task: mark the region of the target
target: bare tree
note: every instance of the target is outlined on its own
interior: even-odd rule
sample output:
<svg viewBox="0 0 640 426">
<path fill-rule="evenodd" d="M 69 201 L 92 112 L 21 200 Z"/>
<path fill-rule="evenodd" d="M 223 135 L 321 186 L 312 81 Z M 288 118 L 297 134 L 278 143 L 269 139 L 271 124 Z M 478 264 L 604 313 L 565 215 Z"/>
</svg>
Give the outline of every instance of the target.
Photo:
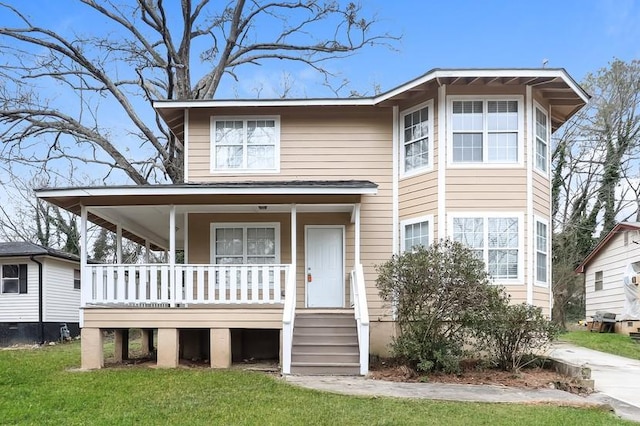
<svg viewBox="0 0 640 426">
<path fill-rule="evenodd" d="M 553 272 L 554 318 L 564 326 L 568 314 L 577 315 L 580 309 L 584 310 L 584 285 L 581 277 L 577 277 L 573 272 L 578 265 L 590 252 L 601 237 L 605 235 L 615 226 L 616 222 L 637 216 L 636 210 L 640 202 L 640 185 L 632 173 L 638 169 L 638 155 L 640 147 L 640 61 L 625 62 L 615 59 L 609 66 L 587 76 L 583 84 L 593 97 L 588 106 L 565 125 L 563 131 L 556 140 L 553 153 L 552 204 L 554 223 L 553 256 Z M 634 192 L 636 197 L 628 198 Z"/>
<path fill-rule="evenodd" d="M 151 100 L 213 99 L 224 75 L 236 78 L 239 67 L 262 64 L 270 60 L 284 60 L 309 66 L 326 76 L 332 76 L 329 66 L 331 60 L 343 58 L 371 45 L 387 45 L 398 38 L 385 33 L 375 33 L 376 19 L 364 17 L 360 6 L 350 2 L 311 0 L 234 0 L 222 3 L 205 0 L 181 0 L 180 5 L 168 5 L 162 0 L 131 0 L 121 5 L 112 1 L 78 0 L 87 15 L 99 22 L 93 34 L 65 34 L 39 24 L 20 11 L 20 1 L 0 2 L 3 19 L 0 29 L 0 55 L 6 59 L 0 65 L 0 78 L 5 84 L 0 87 L 0 139 L 5 142 L 3 156 L 31 164 L 49 164 L 53 161 L 87 162 L 122 171 L 136 184 L 163 181 L 182 182 L 183 146 L 164 126 L 151 108 Z M 120 132 L 104 123 L 114 115 L 128 123 Z M 66 90 L 63 104 L 54 88 Z M 33 145 L 34 138 L 39 138 L 40 146 Z M 43 139 L 48 149 L 41 148 Z"/>
</svg>

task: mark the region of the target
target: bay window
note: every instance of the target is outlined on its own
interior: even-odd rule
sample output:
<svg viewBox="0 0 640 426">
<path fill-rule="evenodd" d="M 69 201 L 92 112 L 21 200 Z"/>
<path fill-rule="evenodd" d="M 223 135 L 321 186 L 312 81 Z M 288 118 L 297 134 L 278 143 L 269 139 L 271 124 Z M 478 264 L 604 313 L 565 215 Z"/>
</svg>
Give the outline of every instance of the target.
<svg viewBox="0 0 640 426">
<path fill-rule="evenodd" d="M 535 241 L 536 257 L 536 282 L 546 285 L 548 281 L 547 265 L 548 259 L 548 244 L 547 223 L 540 220 L 536 220 L 536 237 Z"/>
<path fill-rule="evenodd" d="M 535 168 L 547 174 L 548 166 L 548 147 L 549 133 L 548 118 L 545 112 L 541 109 L 536 107 L 535 110 Z"/>
<path fill-rule="evenodd" d="M 402 164 L 404 173 L 409 173 L 429 168 L 433 165 L 431 160 L 432 152 L 432 120 L 431 116 L 434 102 L 430 101 L 406 112 L 402 113 L 401 127 L 402 131 Z"/>
<path fill-rule="evenodd" d="M 431 241 L 433 232 L 433 215 L 406 220 L 401 222 L 401 231 L 402 251 L 412 251 L 419 246 L 428 247 Z"/>
</svg>

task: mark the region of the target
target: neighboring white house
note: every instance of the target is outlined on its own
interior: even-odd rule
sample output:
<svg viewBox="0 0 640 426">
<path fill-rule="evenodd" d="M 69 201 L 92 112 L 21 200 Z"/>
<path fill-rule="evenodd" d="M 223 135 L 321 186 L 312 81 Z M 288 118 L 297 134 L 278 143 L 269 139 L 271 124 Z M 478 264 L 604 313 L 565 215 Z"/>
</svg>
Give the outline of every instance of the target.
<svg viewBox="0 0 640 426">
<path fill-rule="evenodd" d="M 72 336 L 79 335 L 80 276 L 79 261 L 78 256 L 27 242 L 0 243 L 0 347 L 17 343 L 29 343 L 60 340 L 61 328 L 65 323 Z"/>
<path fill-rule="evenodd" d="M 631 293 L 625 291 L 624 278 L 628 270 L 634 274 L 640 271 L 640 222 L 623 222 L 616 225 L 601 241 L 577 268 L 576 272 L 585 274 L 585 291 L 586 313 L 587 319 L 599 311 L 615 313 L 617 320 L 640 320 L 640 318 L 632 318 L 625 314 L 630 301 L 625 305 L 625 300 L 637 290 L 635 284 L 631 288 Z"/>
</svg>

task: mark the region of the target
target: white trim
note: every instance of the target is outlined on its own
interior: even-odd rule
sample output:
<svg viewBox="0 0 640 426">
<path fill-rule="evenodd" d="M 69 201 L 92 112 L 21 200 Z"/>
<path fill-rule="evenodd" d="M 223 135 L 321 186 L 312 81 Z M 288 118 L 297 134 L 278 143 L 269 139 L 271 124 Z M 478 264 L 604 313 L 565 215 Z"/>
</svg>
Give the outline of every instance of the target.
<svg viewBox="0 0 640 426">
<path fill-rule="evenodd" d="M 341 99 L 326 98 L 322 99 L 308 99 L 262 100 L 258 99 L 232 100 L 182 101 L 178 102 L 165 100 L 152 102 L 154 109 L 199 107 L 200 108 L 250 106 L 337 106 L 360 105 L 366 106 L 378 104 L 430 81 L 448 77 L 457 77 L 461 78 L 476 77 L 480 78 L 485 77 L 511 77 L 515 78 L 524 77 L 536 78 L 540 77 L 561 78 L 568 87 L 586 103 L 589 99 L 588 95 L 578 86 L 564 69 L 506 69 L 436 69 L 429 72 L 424 75 L 387 92 L 371 98 Z"/>
<path fill-rule="evenodd" d="M 122 256 L 122 227 L 120 223 L 117 223 L 116 226 L 116 261 L 119 265 L 123 263 Z"/>
<path fill-rule="evenodd" d="M 433 142 L 434 136 L 433 128 L 434 122 L 434 103 L 433 98 L 400 112 L 398 120 L 398 134 L 399 144 L 398 142 L 400 165 L 400 178 L 406 178 L 432 171 L 434 167 L 434 140 Z M 428 108 L 428 116 L 427 121 L 429 129 L 427 137 L 428 139 L 428 152 L 429 156 L 427 164 L 408 171 L 405 170 L 406 166 L 405 151 L 404 128 L 404 120 L 405 116 L 426 107 Z"/>
<path fill-rule="evenodd" d="M 437 201 L 438 215 L 438 239 L 441 240 L 447 235 L 446 228 L 447 221 L 446 218 L 446 164 L 447 142 L 446 138 L 447 132 L 447 128 L 446 124 L 447 120 L 446 108 L 447 104 L 446 97 L 447 88 L 445 84 L 438 88 L 438 184 L 438 197 Z"/>
<path fill-rule="evenodd" d="M 189 263 L 188 258 L 189 260 L 189 249 L 188 251 L 189 245 L 189 212 L 184 212 L 183 217 L 183 249 L 184 263 L 187 264 Z"/>
<path fill-rule="evenodd" d="M 215 248 L 215 229 L 232 228 L 243 228 L 243 257 L 247 257 L 247 250 L 246 233 L 246 229 L 254 227 L 259 228 L 274 228 L 275 240 L 275 263 L 280 264 L 281 247 L 280 242 L 281 235 L 279 222 L 212 222 L 210 225 L 210 263 L 215 265 L 215 259 L 216 255 Z"/>
<path fill-rule="evenodd" d="M 460 212 L 448 212 L 448 216 L 449 238 L 453 239 L 453 221 L 457 218 L 480 218 L 484 219 L 484 224 L 483 228 L 485 245 L 485 250 L 488 246 L 488 241 L 487 236 L 488 228 L 486 225 L 488 218 L 517 218 L 518 224 L 518 278 L 510 280 L 509 279 L 495 280 L 494 283 L 501 285 L 521 285 L 525 284 L 524 251 L 524 215 L 522 212 L 504 211 L 479 211 L 475 212 L 465 211 Z"/>
<path fill-rule="evenodd" d="M 448 161 L 447 162 L 447 167 L 452 168 L 520 168 L 524 166 L 524 153 L 525 145 L 524 136 L 525 132 L 524 111 L 524 97 L 521 95 L 449 95 L 447 98 L 447 140 L 449 141 L 447 148 Z M 517 141 L 518 157 L 516 162 L 490 162 L 487 160 L 488 154 L 487 146 L 488 142 L 486 136 L 488 132 L 486 122 L 487 116 L 486 101 L 497 101 L 495 100 L 514 101 L 518 101 L 518 132 Z M 467 101 L 483 101 L 484 108 L 483 109 L 483 162 L 453 162 L 453 146 L 452 105 L 454 101 Z"/>
<path fill-rule="evenodd" d="M 188 159 L 189 155 L 189 136 L 190 128 L 189 126 L 190 112 L 189 108 L 184 108 L 184 123 L 183 152 L 183 178 L 184 182 L 189 182 L 189 163 Z"/>
<path fill-rule="evenodd" d="M 341 297 L 342 307 L 345 307 L 345 282 L 346 260 L 346 229 L 345 225 L 332 225 L 304 225 L 305 255 L 304 275 L 305 291 L 305 307 L 309 307 L 308 300 L 308 289 L 307 272 L 309 268 L 308 263 L 308 229 L 341 229 L 342 233 L 342 258 L 343 272 L 341 275 L 342 286 Z"/>
<path fill-rule="evenodd" d="M 407 219 L 400 221 L 400 231 L 401 235 L 400 246 L 400 252 L 405 252 L 405 240 L 406 226 L 424 222 L 427 222 L 428 230 L 428 245 L 432 245 L 435 240 L 434 235 L 434 228 L 433 223 L 434 219 L 434 215 L 431 214 Z"/>
<path fill-rule="evenodd" d="M 354 269 L 361 263 L 360 256 L 361 258 L 361 246 L 360 248 L 361 242 L 361 207 L 360 203 L 357 203 L 354 208 L 355 216 L 355 225 L 354 223 L 355 228 L 354 233 Z"/>
<path fill-rule="evenodd" d="M 210 155 L 209 159 L 210 165 L 210 173 L 218 175 L 223 174 L 237 175 L 242 174 L 268 174 L 280 172 L 280 134 L 281 130 L 280 123 L 280 115 L 236 115 L 230 116 L 220 115 L 220 116 L 210 116 Z M 249 121 L 270 121 L 274 120 L 274 130 L 275 134 L 274 149 L 274 164 L 273 168 L 261 169 L 242 168 L 232 169 L 217 169 L 215 166 L 215 125 L 216 121 L 243 121 L 243 147 L 248 149 L 247 140 L 247 128 L 246 123 Z M 243 155 L 247 155 L 245 150 Z"/>
<path fill-rule="evenodd" d="M 392 254 L 398 254 L 399 250 L 399 197 L 399 126 L 398 122 L 399 118 L 399 108 L 396 104 L 391 111 L 393 111 L 392 126 L 392 199 Z"/>
<path fill-rule="evenodd" d="M 550 177 L 551 161 L 551 118 L 549 111 L 542 107 L 537 101 L 533 100 L 533 104 L 531 122 L 531 135 L 530 139 L 532 144 L 532 167 L 535 172 L 547 179 Z M 545 116 L 547 120 L 547 142 L 546 171 L 540 170 L 537 166 L 537 140 L 536 121 L 535 112 L 538 108 Z M 528 89 L 531 86 L 527 86 Z"/>
<path fill-rule="evenodd" d="M 297 208 L 296 204 L 291 204 L 290 209 L 291 231 L 290 241 L 291 245 L 291 270 L 289 273 L 296 275 L 297 273 L 297 212 Z"/>
<path fill-rule="evenodd" d="M 541 216 L 535 215 L 533 220 L 534 236 L 533 255 L 531 256 L 533 267 L 532 281 L 537 287 L 549 288 L 550 279 L 551 265 L 550 261 L 551 257 L 551 241 L 549 221 Z M 546 241 L 547 245 L 545 255 L 546 253 L 546 282 L 537 281 L 537 256 L 538 252 L 537 243 L 537 223 L 543 223 L 546 227 Z"/>
<path fill-rule="evenodd" d="M 182 185 L 176 186 L 157 186 L 139 187 L 135 186 L 115 187 L 72 188 L 68 189 L 44 189 L 36 190 L 37 198 L 78 197 L 111 196 L 155 196 L 178 195 L 242 195 L 246 194 L 273 195 L 295 195 L 299 194 L 310 195 L 350 195 L 377 194 L 377 188 L 355 188 L 351 187 L 345 188 L 304 186 L 298 187 L 253 187 L 219 186 L 215 187 L 201 186 L 190 187 Z"/>
<path fill-rule="evenodd" d="M 534 223 L 533 218 L 533 170 L 535 167 L 535 135 L 532 142 L 532 136 L 535 128 L 534 119 L 533 98 L 532 87 L 528 84 L 525 88 L 527 125 L 526 131 L 527 131 L 526 155 L 527 187 L 526 191 L 527 195 L 527 215 L 526 234 L 528 238 L 527 251 L 527 286 L 526 299 L 528 304 L 533 304 L 533 282 L 535 281 L 534 256 L 535 241 L 534 240 L 535 231 L 533 228 Z"/>
</svg>

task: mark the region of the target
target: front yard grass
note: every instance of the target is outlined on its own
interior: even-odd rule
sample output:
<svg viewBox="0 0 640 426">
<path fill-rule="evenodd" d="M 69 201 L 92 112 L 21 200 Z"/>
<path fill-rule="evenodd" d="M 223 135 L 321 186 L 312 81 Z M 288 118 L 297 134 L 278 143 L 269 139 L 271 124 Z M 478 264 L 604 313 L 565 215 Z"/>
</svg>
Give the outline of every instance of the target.
<svg viewBox="0 0 640 426">
<path fill-rule="evenodd" d="M 564 341 L 595 350 L 625 357 L 633 359 L 640 360 L 640 345 L 631 340 L 629 336 L 612 333 L 603 333 L 591 332 L 584 329 L 579 331 L 572 331 L 562 334 L 558 340 Z"/>
<path fill-rule="evenodd" d="M 79 342 L 32 350 L 0 350 L 0 424 L 77 425 L 81 424 L 118 425 L 122 424 L 255 425 L 406 425 L 428 424 L 467 425 L 592 425 L 633 424 L 616 419 L 611 413 L 592 408 L 585 409 L 549 406 L 442 402 L 372 397 L 356 397 L 331 394 L 294 387 L 276 378 L 261 373 L 237 371 L 219 371 L 203 368 L 185 368 L 166 370 L 135 366 L 103 369 L 89 372 L 73 371 L 79 364 Z"/>
</svg>

